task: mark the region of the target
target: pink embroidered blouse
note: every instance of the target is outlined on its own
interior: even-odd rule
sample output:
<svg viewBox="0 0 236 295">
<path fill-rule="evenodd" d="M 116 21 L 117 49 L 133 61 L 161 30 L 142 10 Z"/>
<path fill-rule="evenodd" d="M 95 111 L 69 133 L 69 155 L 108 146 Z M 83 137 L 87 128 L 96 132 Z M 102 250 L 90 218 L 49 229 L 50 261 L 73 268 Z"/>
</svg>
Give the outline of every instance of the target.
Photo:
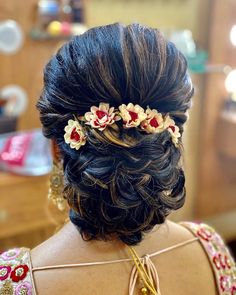
<svg viewBox="0 0 236 295">
<path fill-rule="evenodd" d="M 222 239 L 210 226 L 203 224 L 199 224 L 187 222 L 184 222 L 180 224 L 185 227 L 193 233 L 196 238 L 173 246 L 155 253 L 147 255 L 150 258 L 156 255 L 159 255 L 164 252 L 173 250 L 173 249 L 187 244 L 196 240 L 200 242 L 208 256 L 215 277 L 215 281 L 220 295 L 236 295 L 236 265 L 229 251 L 225 245 Z M 0 295 L 37 295 L 34 283 L 33 272 L 45 269 L 67 267 L 71 267 L 71 265 L 55 266 L 46 266 L 42 268 L 34 269 L 32 267 L 30 256 L 30 250 L 25 248 L 15 248 L 2 253 L 0 256 Z M 113 263 L 125 261 L 129 260 L 132 261 L 132 259 L 123 259 L 116 261 L 109 261 L 89 263 L 88 265 L 93 265 Z M 73 265 L 73 267 L 81 266 L 82 264 Z M 160 289 L 157 293 L 160 294 Z"/>
</svg>

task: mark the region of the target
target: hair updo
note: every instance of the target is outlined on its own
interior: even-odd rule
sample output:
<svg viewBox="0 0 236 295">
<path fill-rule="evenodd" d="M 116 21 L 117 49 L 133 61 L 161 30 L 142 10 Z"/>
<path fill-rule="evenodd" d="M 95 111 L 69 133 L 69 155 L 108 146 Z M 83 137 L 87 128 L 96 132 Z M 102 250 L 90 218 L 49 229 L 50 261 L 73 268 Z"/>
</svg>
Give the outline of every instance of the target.
<svg viewBox="0 0 236 295">
<path fill-rule="evenodd" d="M 141 241 L 144 233 L 150 230 L 157 224 L 163 223 L 170 212 L 179 208 L 184 204 L 185 194 L 185 176 L 180 162 L 181 156 L 181 147 L 177 148 L 172 142 L 170 132 L 144 134 L 137 128 L 124 129 L 117 121 L 116 128 L 108 125 L 105 132 L 86 126 L 87 140 L 86 145 L 77 150 L 71 148 L 64 140 L 64 129 L 69 119 L 73 119 L 73 115 L 80 116 L 89 111 L 91 106 L 98 106 L 100 102 L 105 102 L 116 108 L 120 105 L 129 103 L 138 104 L 145 109 L 148 105 L 151 109 L 156 109 L 163 114 L 169 114 L 183 134 L 183 125 L 187 119 L 186 112 L 190 106 L 193 90 L 185 58 L 176 48 L 173 43 L 166 41 L 158 30 L 135 24 L 129 25 L 114 24 L 91 29 L 82 35 L 74 37 L 57 52 L 48 63 L 44 72 L 44 88 L 37 105 L 39 110 L 45 136 L 56 141 L 64 162 L 65 192 L 70 208 L 70 219 L 77 227 L 85 240 L 98 239 L 106 240 L 114 237 L 129 245 L 135 245 Z"/>
</svg>

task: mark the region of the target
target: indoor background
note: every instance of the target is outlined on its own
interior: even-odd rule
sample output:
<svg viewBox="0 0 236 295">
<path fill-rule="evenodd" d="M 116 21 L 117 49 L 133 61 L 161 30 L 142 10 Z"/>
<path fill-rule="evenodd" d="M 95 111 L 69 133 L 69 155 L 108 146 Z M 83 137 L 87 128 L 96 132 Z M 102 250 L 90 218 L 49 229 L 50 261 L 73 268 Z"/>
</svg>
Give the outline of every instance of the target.
<svg viewBox="0 0 236 295">
<path fill-rule="evenodd" d="M 170 216 L 174 221 L 187 220 L 204 221 L 214 226 L 234 249 L 236 238 L 236 76 L 234 70 L 236 66 L 236 0 L 78 0 L 27 0 L 23 1 L 13 0 L 2 1 L 0 3 L 0 210 L 0 251 L 15 246 L 33 247 L 51 235 L 64 217 L 47 200 L 47 191 L 51 161 L 48 142 L 43 140 L 39 131 L 40 124 L 35 104 L 41 92 L 44 65 L 55 51 L 74 34 L 79 34 L 91 27 L 117 22 L 128 24 L 134 22 L 158 28 L 183 51 L 189 62 L 189 68 L 195 88 L 195 94 L 185 135 L 185 151 L 184 162 L 187 179 L 187 195 L 185 207 Z M 24 152 L 20 161 L 12 161 L 11 153 L 19 155 L 22 148 Z M 15 30 L 16 40 L 9 33 Z M 17 49 L 10 48 L 15 41 Z M 12 135 L 12 131 L 18 131 Z"/>
</svg>

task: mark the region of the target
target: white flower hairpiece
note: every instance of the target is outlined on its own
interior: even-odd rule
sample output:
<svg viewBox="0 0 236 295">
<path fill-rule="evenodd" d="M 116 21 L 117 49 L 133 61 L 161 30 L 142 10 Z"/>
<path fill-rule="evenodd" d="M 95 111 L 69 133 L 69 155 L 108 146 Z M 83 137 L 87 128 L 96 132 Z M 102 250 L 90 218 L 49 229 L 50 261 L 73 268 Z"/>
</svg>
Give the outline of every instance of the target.
<svg viewBox="0 0 236 295">
<path fill-rule="evenodd" d="M 179 131 L 179 127 L 176 125 L 174 120 L 169 117 L 169 115 L 167 115 L 165 119 L 164 125 L 164 129 L 167 129 L 170 133 L 172 137 L 172 140 L 176 147 L 177 147 L 178 143 L 178 139 L 182 136 L 181 135 Z"/>
<path fill-rule="evenodd" d="M 83 145 L 85 145 L 86 141 L 86 137 L 81 126 L 78 121 L 73 120 L 69 120 L 68 123 L 68 124 L 64 129 L 65 133 L 64 136 L 65 142 L 70 145 L 70 147 L 75 149 L 77 150 Z"/>
<path fill-rule="evenodd" d="M 145 130 L 148 133 L 159 133 L 163 131 L 164 129 L 164 120 L 162 114 L 158 112 L 158 111 L 154 109 L 152 110 L 149 108 L 147 108 L 146 113 L 147 116 L 146 119 L 141 122 L 141 129 Z"/>
<path fill-rule="evenodd" d="M 84 124 L 90 125 L 94 128 L 98 128 L 101 132 L 102 131 L 107 127 L 105 126 L 113 124 L 116 121 L 122 119 L 114 111 L 114 107 L 109 108 L 109 104 L 105 103 L 101 103 L 100 102 L 99 107 L 93 106 L 90 108 L 91 112 L 86 112 L 84 116 L 86 121 L 88 121 Z"/>
<path fill-rule="evenodd" d="M 139 126 L 141 122 L 145 119 L 146 119 L 147 115 L 144 111 L 144 109 L 138 105 L 133 105 L 133 103 L 129 103 L 126 107 L 125 103 L 120 106 L 119 107 L 120 115 L 123 120 L 123 124 L 124 128 L 130 128 Z"/>
<path fill-rule="evenodd" d="M 109 103 L 100 103 L 98 107 L 94 106 L 90 107 L 90 112 L 86 112 L 84 116 L 79 117 L 74 120 L 69 120 L 67 125 L 64 129 L 65 132 L 64 137 L 66 143 L 70 145 L 70 147 L 77 150 L 86 143 L 86 136 L 81 125 L 78 120 L 84 121 L 86 125 L 89 125 L 93 128 L 103 131 L 108 125 L 112 125 L 117 121 L 123 119 L 123 126 L 125 129 L 138 127 L 142 130 L 148 133 L 160 133 L 166 130 L 170 132 L 174 145 L 178 148 L 178 141 L 181 136 L 179 129 L 174 120 L 168 115 L 164 116 L 155 109 L 150 109 L 149 107 L 145 110 L 137 104 L 130 103 L 127 105 L 123 104 L 119 106 L 117 110 L 113 107 L 109 107 Z"/>
</svg>

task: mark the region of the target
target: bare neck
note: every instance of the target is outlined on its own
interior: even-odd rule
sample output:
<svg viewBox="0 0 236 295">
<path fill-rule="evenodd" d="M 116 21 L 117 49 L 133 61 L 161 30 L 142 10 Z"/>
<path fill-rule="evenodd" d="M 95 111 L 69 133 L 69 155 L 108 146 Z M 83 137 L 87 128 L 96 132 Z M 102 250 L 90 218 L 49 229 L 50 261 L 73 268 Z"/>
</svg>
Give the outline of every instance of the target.
<svg viewBox="0 0 236 295">
<path fill-rule="evenodd" d="M 116 239 L 108 241 L 93 240 L 91 241 L 84 241 L 75 226 L 69 221 L 61 230 L 43 243 L 38 246 L 31 251 L 33 266 L 39 266 L 57 264 L 64 264 L 81 262 L 86 262 L 110 260 L 125 258 L 129 257 L 127 245 Z M 152 253 L 188 239 L 192 238 L 192 236 L 189 232 L 179 225 L 167 220 L 164 224 L 156 226 L 153 230 L 145 235 L 141 243 L 135 247 L 140 256 L 148 253 Z"/>
</svg>

